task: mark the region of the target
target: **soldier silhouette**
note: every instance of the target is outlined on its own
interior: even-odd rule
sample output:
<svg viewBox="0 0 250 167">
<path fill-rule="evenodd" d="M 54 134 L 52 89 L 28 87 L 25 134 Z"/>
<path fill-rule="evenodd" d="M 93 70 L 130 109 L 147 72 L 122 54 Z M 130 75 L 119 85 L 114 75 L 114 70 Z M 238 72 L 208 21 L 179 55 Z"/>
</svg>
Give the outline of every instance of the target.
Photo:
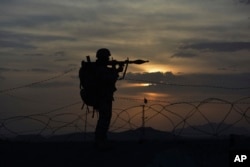
<svg viewBox="0 0 250 167">
<path fill-rule="evenodd" d="M 139 59 L 131 61 L 127 58 L 127 60 L 123 61 L 110 60 L 111 52 L 106 48 L 102 48 L 96 51 L 96 58 L 97 58 L 96 62 L 91 62 L 89 56 L 87 56 L 87 63 L 83 60 L 81 64 L 81 67 L 79 71 L 80 85 L 80 94 L 83 101 L 83 105 L 92 106 L 95 111 L 96 109 L 99 113 L 99 116 L 96 127 L 95 132 L 95 146 L 100 149 L 108 149 L 110 146 L 107 140 L 107 132 L 108 132 L 112 115 L 112 101 L 114 100 L 113 96 L 115 91 L 117 90 L 115 85 L 117 80 L 119 76 L 119 72 L 123 72 L 123 76 L 118 79 L 124 79 L 127 70 L 128 64 L 142 64 L 150 61 L 141 60 Z"/>
<path fill-rule="evenodd" d="M 99 149 L 109 149 L 110 145 L 107 140 L 107 133 L 109 128 L 112 115 L 112 101 L 114 100 L 113 95 L 116 90 L 117 90 L 115 84 L 118 79 L 119 75 L 120 74 L 118 73 L 123 71 L 123 64 L 119 64 L 118 68 L 114 65 L 110 67 L 108 64 L 109 63 L 111 54 L 109 50 L 105 48 L 100 48 L 96 53 L 96 71 L 97 93 L 97 98 L 96 96 L 97 103 L 96 108 L 99 113 L 99 117 L 97 123 L 95 131 L 95 146 Z"/>
</svg>

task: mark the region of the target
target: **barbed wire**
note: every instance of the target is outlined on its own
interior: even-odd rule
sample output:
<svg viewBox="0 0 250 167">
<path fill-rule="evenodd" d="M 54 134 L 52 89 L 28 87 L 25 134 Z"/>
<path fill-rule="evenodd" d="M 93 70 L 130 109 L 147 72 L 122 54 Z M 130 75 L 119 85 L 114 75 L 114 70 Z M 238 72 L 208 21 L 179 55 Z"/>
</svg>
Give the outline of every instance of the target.
<svg viewBox="0 0 250 167">
<path fill-rule="evenodd" d="M 130 130 L 138 128 L 155 121 L 160 118 L 166 121 L 163 123 L 168 123 L 171 127 L 163 127 L 175 135 L 183 135 L 186 129 L 191 129 L 202 134 L 213 136 L 217 136 L 221 135 L 226 131 L 243 122 L 248 128 L 250 123 L 250 118 L 249 114 L 250 106 L 250 97 L 244 97 L 232 102 L 218 98 L 208 98 L 204 100 L 171 102 L 163 99 L 148 99 L 151 104 L 144 104 L 142 99 L 138 98 L 116 97 L 116 100 L 124 100 L 137 102 L 140 104 L 124 108 L 114 108 L 113 113 L 113 117 L 111 125 L 111 131 L 116 132 L 114 131 Z M 42 113 L 25 115 L 14 116 L 0 119 L 0 137 L 6 137 L 10 135 L 21 135 L 31 133 L 38 135 L 48 135 L 52 136 L 64 132 L 67 128 L 71 132 L 81 132 L 86 133 L 86 128 L 94 129 L 95 125 L 94 121 L 88 121 L 89 114 L 86 108 L 81 113 L 65 112 L 61 112 L 62 110 L 69 109 L 74 106 L 82 104 L 82 101 L 76 101 Z M 32 87 L 53 80 L 58 79 L 77 69 L 73 68 L 53 77 L 31 83 L 11 88 L 0 90 L 0 94 L 2 93 L 21 100 L 31 100 L 8 93 L 20 89 Z M 250 89 L 250 87 L 232 87 L 208 85 L 198 85 L 186 84 L 168 83 L 134 79 L 130 78 L 125 78 L 126 80 L 136 82 L 144 82 L 166 86 L 180 86 L 200 88 L 202 87 L 219 89 L 234 90 L 245 90 Z M 226 105 L 230 106 L 228 110 L 222 112 L 226 113 L 221 120 L 216 122 L 216 127 L 214 127 L 214 121 L 209 119 L 202 109 L 204 105 L 216 105 Z M 201 128 L 197 127 L 195 123 L 191 121 L 195 117 L 200 117 L 205 125 L 207 123 L 211 131 L 207 131 Z M 30 122 L 37 125 L 27 128 L 22 128 L 23 126 L 21 122 L 25 122 L 26 125 Z M 227 121 L 235 117 L 235 120 L 228 123 Z M 142 112 L 145 112 L 146 117 L 142 118 Z M 180 109 L 174 109 L 186 105 Z M 72 118 L 70 121 L 68 117 Z M 155 124 L 150 125 L 154 126 Z"/>
<path fill-rule="evenodd" d="M 9 88 L 0 90 L 0 94 L 2 93 L 6 93 L 12 91 L 25 88 L 32 87 L 46 82 L 60 78 L 69 73 L 75 70 L 76 70 L 76 68 L 72 68 L 68 70 L 67 70 L 60 74 L 43 80 L 41 80 L 27 84 L 18 86 L 16 87 Z"/>
<path fill-rule="evenodd" d="M 245 101 L 250 101 L 250 97 L 245 97 L 232 102 L 217 98 L 210 98 L 202 100 L 197 104 L 186 102 L 165 103 L 143 104 L 133 106 L 125 108 L 114 108 L 113 113 L 113 117 L 110 129 L 113 132 L 127 130 L 133 130 L 142 127 L 142 120 L 147 126 L 147 124 L 154 128 L 154 125 L 162 124 L 162 128 L 174 135 L 185 135 L 186 132 L 191 130 L 196 134 L 211 136 L 221 136 L 231 129 L 243 123 L 245 127 L 250 127 L 250 108 L 249 103 L 243 103 L 245 107 L 239 106 Z M 85 109 L 82 113 L 62 112 L 58 112 L 65 109 L 69 109 L 74 106 L 82 104 L 80 100 L 66 105 L 62 107 L 59 107 L 43 113 L 16 116 L 0 119 L 0 137 L 4 138 L 11 135 L 17 136 L 32 133 L 38 135 L 46 135 L 51 136 L 59 134 L 69 129 L 70 133 L 77 132 L 86 133 L 86 127 L 93 130 L 95 126 L 94 120 L 87 122 L 87 117 L 89 117 L 89 112 Z M 221 120 L 216 122 L 208 117 L 203 109 L 203 105 L 216 104 L 229 106 L 228 111 L 222 111 L 224 115 Z M 27 130 L 22 129 L 23 123 L 28 124 L 31 120 L 34 125 L 30 125 L 31 128 Z M 207 125 L 208 129 L 200 127 L 192 120 L 202 120 L 201 125 Z M 145 112 L 146 117 L 142 118 L 142 112 Z M 158 122 L 159 118 L 162 122 Z M 214 102 L 220 102 L 218 103 L 212 103 Z M 204 108 L 210 108 L 208 106 Z"/>
<path fill-rule="evenodd" d="M 145 83 L 149 83 L 157 85 L 166 86 L 171 86 L 186 87 L 203 88 L 223 89 L 228 90 L 246 90 L 250 89 L 250 87 L 231 87 L 214 85 L 210 85 L 204 84 L 200 85 L 194 84 L 188 84 L 172 83 L 168 83 L 160 81 L 160 82 L 150 80 L 142 79 L 136 79 L 131 77 L 127 77 L 123 79 L 125 80 L 134 82 Z M 60 74 L 53 77 L 48 78 L 43 80 L 38 81 L 27 84 L 14 87 L 0 90 L 0 94 L 3 93 L 5 93 L 20 89 L 32 87 L 46 82 L 60 78 L 69 73 L 76 70 L 78 68 L 73 68 L 66 70 Z"/>
</svg>

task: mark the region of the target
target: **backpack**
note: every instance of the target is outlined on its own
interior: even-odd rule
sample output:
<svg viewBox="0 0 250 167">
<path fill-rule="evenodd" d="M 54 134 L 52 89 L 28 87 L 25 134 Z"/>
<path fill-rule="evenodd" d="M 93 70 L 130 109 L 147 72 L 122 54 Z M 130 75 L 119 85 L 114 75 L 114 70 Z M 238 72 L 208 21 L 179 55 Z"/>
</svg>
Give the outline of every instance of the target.
<svg viewBox="0 0 250 167">
<path fill-rule="evenodd" d="M 80 87 L 80 95 L 82 99 L 84 104 L 83 105 L 85 104 L 94 108 L 95 109 L 99 108 L 98 107 L 98 88 L 97 83 L 98 83 L 96 75 L 96 64 L 95 62 L 91 62 L 89 56 L 87 56 L 87 62 L 83 60 L 81 63 L 81 67 L 79 71 Z"/>
</svg>

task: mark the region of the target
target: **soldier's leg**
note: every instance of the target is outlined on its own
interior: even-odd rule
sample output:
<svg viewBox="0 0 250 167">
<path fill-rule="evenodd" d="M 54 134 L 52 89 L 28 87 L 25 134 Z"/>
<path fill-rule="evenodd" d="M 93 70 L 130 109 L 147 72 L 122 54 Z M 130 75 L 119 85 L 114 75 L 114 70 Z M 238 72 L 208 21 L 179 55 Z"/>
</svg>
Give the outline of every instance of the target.
<svg viewBox="0 0 250 167">
<path fill-rule="evenodd" d="M 112 115 L 112 101 L 104 101 L 100 103 L 99 110 L 99 118 L 97 124 L 95 133 L 95 137 L 96 141 L 105 141 L 107 138 L 107 133 L 109 128 Z"/>
</svg>

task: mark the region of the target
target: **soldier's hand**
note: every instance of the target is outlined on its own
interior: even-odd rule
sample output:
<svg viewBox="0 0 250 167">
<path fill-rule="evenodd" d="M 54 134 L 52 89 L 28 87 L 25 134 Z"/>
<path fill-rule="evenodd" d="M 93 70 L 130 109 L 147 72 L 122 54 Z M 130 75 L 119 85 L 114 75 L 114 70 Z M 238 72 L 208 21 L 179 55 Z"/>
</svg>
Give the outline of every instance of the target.
<svg viewBox="0 0 250 167">
<path fill-rule="evenodd" d="M 124 64 L 119 64 L 119 66 L 117 70 L 118 72 L 122 72 L 124 67 Z"/>
</svg>

